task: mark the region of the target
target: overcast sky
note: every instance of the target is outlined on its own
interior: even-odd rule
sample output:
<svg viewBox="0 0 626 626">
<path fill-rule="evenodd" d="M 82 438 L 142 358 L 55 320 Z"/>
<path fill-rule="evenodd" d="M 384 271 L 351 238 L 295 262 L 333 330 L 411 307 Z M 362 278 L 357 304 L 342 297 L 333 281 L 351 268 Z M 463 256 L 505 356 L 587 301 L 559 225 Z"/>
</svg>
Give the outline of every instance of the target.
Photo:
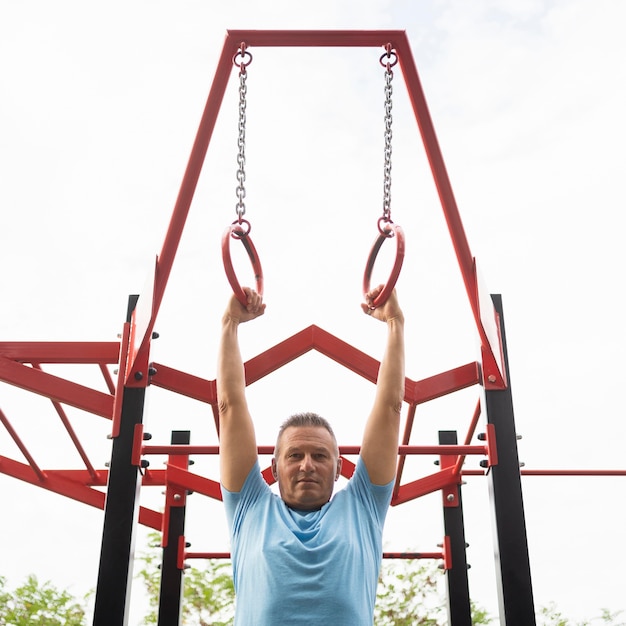
<svg viewBox="0 0 626 626">
<path fill-rule="evenodd" d="M 98 3 L 0 0 L 0 294 L 0 340 L 114 341 L 124 320 L 128 294 L 139 293 L 162 243 L 227 29 L 401 29 L 407 32 L 471 248 L 490 291 L 503 296 L 520 456 L 528 468 L 625 468 L 626 422 L 622 394 L 625 375 L 624 208 L 626 78 L 625 3 L 607 0 L 346 1 L 276 2 L 143 1 Z M 313 323 L 380 359 L 386 332 L 359 309 L 361 276 L 381 210 L 383 159 L 383 78 L 378 49 L 256 49 L 248 78 L 247 212 L 265 272 L 267 314 L 240 334 L 246 360 Z M 407 317 L 407 376 L 416 380 L 477 359 L 475 328 L 400 71 L 394 76 L 392 217 L 406 231 L 407 251 L 398 289 Z M 536 606 L 556 602 L 563 614 L 577 619 L 597 617 L 600 607 L 625 611 L 624 478 L 528 478 L 522 481 Z M 153 346 L 154 360 L 205 378 L 215 378 L 216 332 L 229 290 L 221 265 L 219 237 L 235 216 L 237 87 L 233 72 L 156 327 L 162 336 Z M 30 572 L 78 594 L 96 586 L 103 513 L 1 475 L 0 572 L 16 585 Z M 340 443 L 358 444 L 374 389 L 314 353 L 249 388 L 261 444 L 271 444 L 278 424 L 293 411 L 308 409 L 326 414 L 336 426 Z M 48 402 L 0 385 L 0 405 L 42 467 L 81 467 Z M 495 614 L 497 607 L 487 482 L 471 477 L 463 493 L 472 598 Z M 438 494 L 392 509 L 384 541 L 388 549 L 434 550 L 444 533 Z M 144 421 L 159 443 L 168 442 L 170 429 L 191 429 L 194 444 L 217 440 L 207 408 L 152 388 Z M 420 407 L 412 443 L 435 443 L 438 429 L 466 430 L 479 392 L 475 389 Z M 189 505 L 187 534 L 195 550 L 227 550 L 227 533 L 221 505 L 199 499 Z M 106 420 L 68 410 L 96 465 L 102 467 L 109 454 Z M 431 459 L 407 463 L 407 481 L 433 471 Z M 7 433 L 0 428 L 0 454 L 23 461 Z M 61 374 L 101 386 L 96 376 L 65 367 Z M 158 509 L 163 497 L 144 488 L 141 502 Z M 215 460 L 201 460 L 194 468 L 216 479 Z M 137 582 L 132 623 L 138 623 L 144 605 Z"/>
</svg>

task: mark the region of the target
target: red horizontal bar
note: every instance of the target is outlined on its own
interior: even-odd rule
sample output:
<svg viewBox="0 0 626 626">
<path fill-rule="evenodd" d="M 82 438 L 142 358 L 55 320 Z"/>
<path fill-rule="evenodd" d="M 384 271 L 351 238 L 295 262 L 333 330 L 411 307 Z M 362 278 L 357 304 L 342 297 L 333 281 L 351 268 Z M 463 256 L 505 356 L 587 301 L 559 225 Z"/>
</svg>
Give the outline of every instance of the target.
<svg viewBox="0 0 626 626">
<path fill-rule="evenodd" d="M 14 361 L 30 363 L 65 363 L 88 364 L 116 364 L 119 360 L 119 342 L 0 342 L 0 355 Z"/>
<path fill-rule="evenodd" d="M 404 43 L 408 46 L 406 32 L 402 30 L 228 30 L 225 46 L 232 49 L 234 54 L 242 41 L 248 46 L 273 47 L 382 47 L 390 42 L 394 48 Z"/>
<path fill-rule="evenodd" d="M 383 559 L 443 559 L 444 557 L 443 553 L 439 551 L 440 552 L 383 552 Z M 184 552 L 184 559 L 230 559 L 232 555 L 228 552 Z"/>
<path fill-rule="evenodd" d="M 52 400 L 78 408 L 97 415 L 111 419 L 113 411 L 113 396 L 101 392 L 30 367 L 5 358 L 0 357 L 0 380 L 21 388 L 44 396 Z"/>
<path fill-rule="evenodd" d="M 415 455 L 439 455 L 443 454 L 452 455 L 460 454 L 473 455 L 487 455 L 487 448 L 483 445 L 434 445 L 428 446 L 400 445 L 398 449 L 398 454 Z M 147 445 L 142 447 L 142 455 L 160 454 L 175 455 L 219 455 L 219 446 L 213 446 L 170 444 L 168 445 Z M 348 454 L 355 455 L 360 453 L 360 445 L 344 445 L 339 447 L 340 454 Z M 274 451 L 274 446 L 257 446 L 257 453 L 263 455 L 271 455 Z"/>
<path fill-rule="evenodd" d="M 563 469 L 559 470 L 555 469 L 551 470 L 541 469 L 521 469 L 521 475 L 526 476 L 626 476 L 626 470 L 596 469 L 598 470 L 586 469 Z"/>
<path fill-rule="evenodd" d="M 520 469 L 520 475 L 525 476 L 568 476 L 577 477 L 590 476 L 588 477 L 626 476 L 626 469 Z M 475 476 L 486 476 L 485 470 L 463 470 L 462 476 L 466 477 Z"/>
</svg>

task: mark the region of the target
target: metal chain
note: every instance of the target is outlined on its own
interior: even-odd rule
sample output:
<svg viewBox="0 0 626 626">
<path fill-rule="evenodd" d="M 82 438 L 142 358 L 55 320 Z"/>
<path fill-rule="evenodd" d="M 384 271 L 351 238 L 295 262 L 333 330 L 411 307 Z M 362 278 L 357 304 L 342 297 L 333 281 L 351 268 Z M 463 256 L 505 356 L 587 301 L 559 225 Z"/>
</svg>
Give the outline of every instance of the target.
<svg viewBox="0 0 626 626">
<path fill-rule="evenodd" d="M 239 110 L 238 133 L 238 149 L 237 160 L 238 168 L 236 176 L 238 183 L 236 189 L 236 193 L 238 200 L 236 204 L 236 211 L 240 223 L 246 211 L 244 200 L 246 196 L 245 183 L 246 178 L 245 171 L 245 145 L 246 123 L 246 103 L 247 87 L 246 83 L 247 75 L 246 66 L 242 60 L 240 65 L 239 80 Z M 240 52 L 243 58 L 245 51 L 244 47 Z"/>
<path fill-rule="evenodd" d="M 384 221 L 391 221 L 390 217 L 391 201 L 391 176 L 392 136 L 392 86 L 393 72 L 391 69 L 391 63 L 386 63 L 385 84 L 384 90 L 385 94 L 385 101 L 384 105 L 385 111 L 385 116 L 384 121 L 385 125 L 384 138 L 385 142 L 384 151 L 384 171 L 383 194 L 383 217 Z M 388 51 L 389 56 L 392 54 Z"/>
</svg>

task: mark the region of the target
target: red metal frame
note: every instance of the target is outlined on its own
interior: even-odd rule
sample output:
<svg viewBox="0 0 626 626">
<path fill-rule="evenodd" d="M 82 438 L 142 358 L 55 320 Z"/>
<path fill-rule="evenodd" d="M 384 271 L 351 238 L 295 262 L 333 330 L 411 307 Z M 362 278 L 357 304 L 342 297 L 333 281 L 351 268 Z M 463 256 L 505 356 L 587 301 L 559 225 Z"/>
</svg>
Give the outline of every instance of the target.
<svg viewBox="0 0 626 626">
<path fill-rule="evenodd" d="M 480 383 L 487 389 L 503 389 L 506 385 L 498 320 L 488 292 L 484 289 L 466 237 L 405 31 L 245 31 L 228 31 L 210 91 L 160 253 L 138 301 L 130 323 L 125 325 L 119 342 L 0 342 L 0 381 L 49 398 L 85 465 L 85 469 L 57 470 L 42 469 L 4 412 L 0 411 L 0 420 L 27 462 L 0 456 L 0 472 L 99 508 L 103 508 L 108 471 L 93 466 L 65 414 L 63 404 L 112 420 L 112 437 L 118 435 L 121 389 L 125 386 L 145 386 L 151 384 L 211 405 L 218 430 L 216 381 L 203 379 L 149 360 L 153 330 L 233 65 L 232 60 L 243 41 L 247 47 L 384 47 L 389 44 L 396 52 L 433 176 L 481 342 L 481 363 L 469 363 L 418 381 L 405 379 L 405 401 L 408 407 L 402 444 L 399 448 L 398 475 L 393 497 L 394 506 L 440 489 L 446 495 L 455 493 L 463 476 L 485 473 L 461 469 L 466 454 L 484 454 L 490 466 L 496 463 L 493 428 L 487 432 L 486 445 L 470 446 L 480 414 L 480 401 L 475 411 L 463 446 L 409 446 L 416 406 Z M 380 362 L 313 324 L 245 363 L 248 386 L 311 350 L 316 350 L 374 384 Z M 133 463 L 141 464 L 142 454 L 165 453 L 171 455 L 165 470 L 145 469 L 142 486 L 166 486 L 167 506 L 176 506 L 189 490 L 220 500 L 219 482 L 187 471 L 173 446 L 144 446 L 142 433 L 137 431 Z M 106 391 L 91 388 L 42 371 L 42 363 L 93 365 L 100 369 Z M 406 454 L 443 454 L 441 468 L 435 473 L 401 485 Z M 522 475 L 626 476 L 626 470 L 521 470 Z M 139 522 L 161 531 L 164 523 L 163 513 L 140 507 Z M 217 447 L 188 446 L 183 454 L 217 452 Z M 343 476 L 352 476 L 354 463 L 344 459 Z M 342 454 L 356 454 L 359 446 L 341 446 Z M 117 381 L 109 374 L 109 365 L 118 365 Z M 447 561 L 445 543 L 443 553 L 424 553 Z M 261 454 L 271 454 L 273 446 L 260 446 Z M 272 482 L 270 467 L 262 471 L 266 481 Z M 189 558 L 201 554 L 187 553 Z"/>
</svg>

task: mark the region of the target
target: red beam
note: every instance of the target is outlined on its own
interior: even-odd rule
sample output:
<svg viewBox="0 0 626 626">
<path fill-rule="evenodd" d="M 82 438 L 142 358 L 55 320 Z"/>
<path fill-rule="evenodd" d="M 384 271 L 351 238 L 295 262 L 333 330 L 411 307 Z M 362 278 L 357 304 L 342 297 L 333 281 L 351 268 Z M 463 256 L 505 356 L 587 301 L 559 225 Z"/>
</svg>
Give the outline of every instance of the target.
<svg viewBox="0 0 626 626">
<path fill-rule="evenodd" d="M 109 395 L 50 374 L 32 368 L 0 356 L 0 380 L 21 388 L 44 396 L 52 400 L 75 407 L 94 414 L 111 419 L 113 411 L 113 397 Z"/>
<path fill-rule="evenodd" d="M 30 467 L 40 481 L 44 480 L 46 476 L 44 472 L 40 468 L 15 430 L 2 410 L 0 410 L 0 422 L 2 422 L 9 434 L 24 456 L 28 462 Z"/>
<path fill-rule="evenodd" d="M 152 363 L 156 373 L 150 378 L 150 383 L 155 386 L 204 402 L 214 405 L 217 401 L 216 381 L 212 380 L 207 380 L 166 366 L 158 363 Z"/>
<path fill-rule="evenodd" d="M 461 478 L 453 473 L 454 468 L 451 466 L 431 475 L 424 477 L 400 487 L 397 496 L 392 499 L 392 505 L 395 506 L 439 490 L 454 484 L 460 484 Z"/>
<path fill-rule="evenodd" d="M 0 355 L 11 360 L 26 363 L 60 363 L 83 364 L 117 364 L 119 359 L 119 342 L 0 342 Z"/>
<path fill-rule="evenodd" d="M 461 454 L 470 455 L 487 455 L 487 445 L 424 445 L 420 446 L 412 445 L 399 445 L 397 454 L 408 455 L 438 455 L 442 454 L 453 455 Z M 198 445 L 168 444 L 164 445 L 143 445 L 141 454 L 146 455 L 156 454 L 161 455 L 219 455 L 219 445 L 208 446 Z M 356 455 L 360 454 L 360 445 L 339 445 L 340 454 Z M 261 455 L 271 455 L 274 451 L 273 445 L 257 446 L 257 452 Z"/>
<path fill-rule="evenodd" d="M 480 383 L 479 364 L 474 361 L 465 365 L 435 375 L 419 381 L 411 381 L 407 379 L 405 395 L 405 400 L 410 403 L 421 404 Z"/>
</svg>

